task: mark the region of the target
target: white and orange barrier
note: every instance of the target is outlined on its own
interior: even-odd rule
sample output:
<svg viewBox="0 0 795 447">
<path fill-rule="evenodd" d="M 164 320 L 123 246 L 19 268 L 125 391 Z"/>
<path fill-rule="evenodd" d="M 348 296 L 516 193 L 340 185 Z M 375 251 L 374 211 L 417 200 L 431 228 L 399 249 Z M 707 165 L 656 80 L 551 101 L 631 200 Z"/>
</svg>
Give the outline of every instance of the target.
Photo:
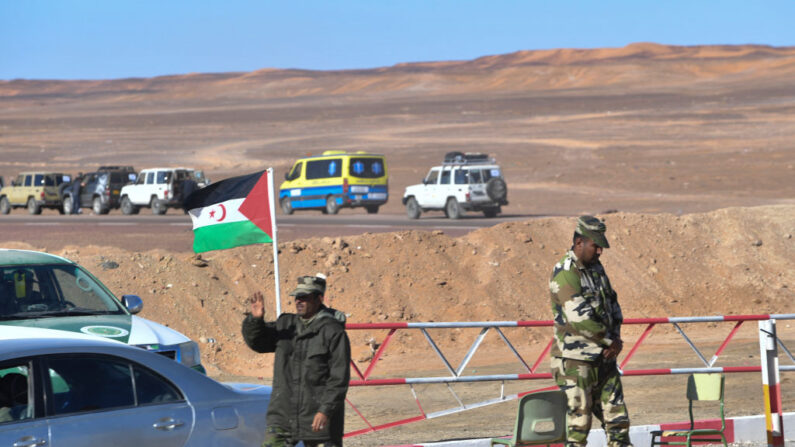
<svg viewBox="0 0 795 447">
<path fill-rule="evenodd" d="M 453 414 L 464 411 L 517 399 L 526 393 L 539 390 L 533 389 L 522 393 L 506 395 L 502 387 L 499 396 L 476 403 L 465 404 L 448 384 L 468 382 L 501 382 L 523 380 L 551 379 L 550 372 L 536 372 L 543 362 L 546 371 L 546 360 L 552 345 L 551 328 L 554 323 L 550 320 L 537 321 L 453 322 L 351 323 L 345 325 L 348 331 L 366 330 L 370 332 L 384 329 L 387 333 L 363 372 L 353 361 L 351 387 L 394 386 L 408 386 L 418 409 L 418 413 L 383 423 L 373 424 L 349 398 L 348 404 L 361 419 L 365 426 L 351 431 L 344 436 L 349 437 L 419 421 Z M 795 359 L 782 341 L 775 336 L 775 320 L 795 320 L 795 314 L 765 314 L 759 315 L 704 316 L 625 319 L 623 325 L 646 325 L 644 330 L 621 360 L 619 366 L 623 376 L 647 376 L 700 373 L 764 373 L 768 376 L 775 371 L 775 379 L 766 379 L 765 396 L 770 415 L 769 432 L 771 436 L 771 446 L 783 438 L 784 419 L 782 413 L 778 371 L 795 371 Z M 420 331 L 430 347 L 437 355 L 448 374 L 424 377 L 383 378 L 375 377 L 373 373 L 397 332 L 407 330 Z M 666 323 L 673 326 L 698 359 L 697 363 L 674 368 L 649 368 L 627 369 L 628 365 L 655 327 Z M 772 353 L 774 360 L 769 360 L 765 353 L 771 349 L 760 350 L 763 359 L 749 354 L 747 364 L 719 366 L 721 355 L 742 326 L 748 321 L 758 321 L 760 325 L 760 348 L 763 344 L 762 335 L 771 339 L 764 342 L 764 347 L 781 347 L 788 357 L 790 365 L 779 366 L 777 353 Z M 489 332 L 495 332 L 519 363 L 524 372 L 500 374 L 465 374 L 468 365 Z M 716 351 L 708 360 L 682 328 L 682 324 L 719 323 L 727 322 L 735 323 Z M 463 329 L 480 329 L 479 333 L 459 364 L 454 367 L 448 354 L 435 342 L 428 330 Z M 532 362 L 528 362 L 510 341 L 501 328 L 542 328 L 550 334 L 550 340 Z M 446 384 L 457 405 L 437 412 L 425 412 L 415 388 L 416 384 Z M 763 323 L 773 325 L 772 331 L 762 332 Z"/>
</svg>

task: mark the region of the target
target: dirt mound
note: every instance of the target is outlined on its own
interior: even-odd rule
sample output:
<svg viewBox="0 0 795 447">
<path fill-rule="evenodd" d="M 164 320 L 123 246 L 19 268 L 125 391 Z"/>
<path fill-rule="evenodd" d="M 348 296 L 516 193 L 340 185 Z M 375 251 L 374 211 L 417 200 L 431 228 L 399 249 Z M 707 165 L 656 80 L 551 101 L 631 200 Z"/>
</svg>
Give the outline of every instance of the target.
<svg viewBox="0 0 795 447">
<path fill-rule="evenodd" d="M 329 276 L 327 304 L 347 313 L 352 322 L 549 320 L 547 283 L 551 267 L 570 245 L 574 218 L 547 218 L 502 224 L 453 239 L 440 232 L 407 231 L 340 238 L 313 238 L 280 244 L 282 311 L 294 309 L 286 296 L 298 275 L 321 272 Z M 686 215 L 617 213 L 605 215 L 611 247 L 601 258 L 621 299 L 625 317 L 787 313 L 795 297 L 795 242 L 795 206 L 772 206 L 768 207 L 722 209 L 710 213 Z M 250 376 L 269 376 L 271 356 L 257 356 L 244 346 L 238 333 L 247 295 L 258 289 L 265 290 L 268 316 L 275 315 L 273 269 L 271 246 L 251 246 L 206 254 L 199 259 L 189 254 L 176 255 L 165 251 L 129 252 L 114 248 L 90 246 L 78 248 L 71 246 L 58 253 L 78 262 L 96 274 L 115 294 L 137 293 L 145 300 L 142 316 L 165 324 L 193 338 L 204 341 L 202 355 L 210 373 Z M 355 360 L 367 360 L 369 334 L 358 330 L 351 334 Z M 406 339 L 397 338 L 394 353 L 412 349 Z M 105 270 L 99 265 L 107 259 L 119 263 L 119 269 Z M 442 346 L 453 339 L 440 339 Z"/>
</svg>

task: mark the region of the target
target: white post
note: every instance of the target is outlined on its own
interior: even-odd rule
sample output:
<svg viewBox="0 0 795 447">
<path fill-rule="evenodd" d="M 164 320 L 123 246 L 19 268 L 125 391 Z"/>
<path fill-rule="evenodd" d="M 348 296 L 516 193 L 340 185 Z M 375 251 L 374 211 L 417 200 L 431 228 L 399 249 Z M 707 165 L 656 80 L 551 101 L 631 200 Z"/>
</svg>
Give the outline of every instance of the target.
<svg viewBox="0 0 795 447">
<path fill-rule="evenodd" d="M 277 229 L 275 209 L 274 189 L 273 168 L 268 168 L 267 171 L 269 185 L 268 194 L 271 220 L 272 236 L 271 234 L 272 241 L 274 266 L 275 294 L 276 314 L 276 318 L 280 317 L 281 312 L 280 291 L 280 287 L 278 261 L 278 250 Z"/>
<path fill-rule="evenodd" d="M 777 344 L 775 320 L 758 321 L 759 331 L 760 352 L 766 424 L 768 446 L 784 447 L 784 439 L 782 413 L 781 392 L 777 351 Z"/>
</svg>

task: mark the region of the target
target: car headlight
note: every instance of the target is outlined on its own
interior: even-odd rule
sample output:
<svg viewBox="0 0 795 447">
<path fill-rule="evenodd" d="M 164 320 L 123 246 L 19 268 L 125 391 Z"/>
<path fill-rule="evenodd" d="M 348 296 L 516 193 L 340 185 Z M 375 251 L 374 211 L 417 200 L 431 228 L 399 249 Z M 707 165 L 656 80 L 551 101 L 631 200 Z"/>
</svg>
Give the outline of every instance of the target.
<svg viewBox="0 0 795 447">
<path fill-rule="evenodd" d="M 189 341 L 177 345 L 179 356 L 179 361 L 186 366 L 191 367 L 201 364 L 201 360 L 199 347 L 197 343 L 193 341 Z"/>
</svg>

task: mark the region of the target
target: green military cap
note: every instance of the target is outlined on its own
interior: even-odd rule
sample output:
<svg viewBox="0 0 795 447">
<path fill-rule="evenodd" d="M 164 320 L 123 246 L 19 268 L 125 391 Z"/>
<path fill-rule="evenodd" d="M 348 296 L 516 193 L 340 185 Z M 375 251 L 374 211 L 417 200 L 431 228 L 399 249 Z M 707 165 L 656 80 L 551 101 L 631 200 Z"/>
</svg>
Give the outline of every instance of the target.
<svg viewBox="0 0 795 447">
<path fill-rule="evenodd" d="M 604 234 L 606 230 L 604 222 L 593 216 L 587 215 L 583 215 L 578 218 L 575 232 L 591 240 L 600 247 L 605 248 L 609 248 L 609 244 Z"/>
<path fill-rule="evenodd" d="M 326 281 L 324 275 L 319 275 L 317 276 L 302 276 L 298 278 L 298 285 L 294 291 L 288 295 L 298 297 L 316 294 L 323 295 L 325 292 Z"/>
</svg>

